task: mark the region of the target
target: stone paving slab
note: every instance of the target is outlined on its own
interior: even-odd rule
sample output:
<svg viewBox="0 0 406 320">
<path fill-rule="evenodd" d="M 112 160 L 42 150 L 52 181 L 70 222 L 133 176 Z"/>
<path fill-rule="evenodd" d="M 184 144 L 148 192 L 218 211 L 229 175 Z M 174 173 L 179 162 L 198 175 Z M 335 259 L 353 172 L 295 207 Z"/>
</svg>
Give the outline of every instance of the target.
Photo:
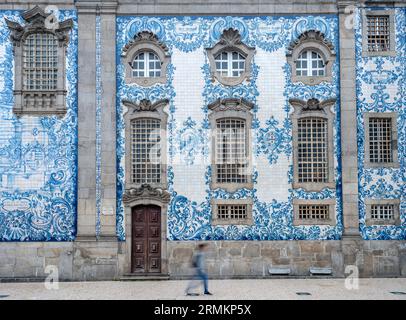
<svg viewBox="0 0 406 320">
<path fill-rule="evenodd" d="M 406 292 L 406 278 L 392 278 L 388 279 L 359 279 L 359 290 L 347 290 L 344 285 L 344 279 L 270 279 L 218 280 L 210 280 L 209 287 L 214 296 L 206 296 L 188 297 L 183 294 L 188 281 L 184 280 L 156 281 L 111 281 L 89 282 L 60 282 L 58 290 L 46 290 L 44 283 L 0 283 L 0 300 L 28 299 L 32 300 L 39 299 L 78 299 L 82 300 L 103 299 L 114 299 L 133 300 L 144 299 L 159 300 L 174 299 L 178 300 L 189 299 L 197 300 L 201 299 L 208 300 L 224 299 L 243 300 L 261 299 L 278 300 L 284 299 L 301 300 L 324 299 L 343 299 L 347 300 L 358 299 L 366 299 L 370 300 L 383 299 L 406 300 L 406 295 L 396 295 L 389 292 Z M 296 292 L 306 292 L 312 295 L 297 295 Z"/>
</svg>

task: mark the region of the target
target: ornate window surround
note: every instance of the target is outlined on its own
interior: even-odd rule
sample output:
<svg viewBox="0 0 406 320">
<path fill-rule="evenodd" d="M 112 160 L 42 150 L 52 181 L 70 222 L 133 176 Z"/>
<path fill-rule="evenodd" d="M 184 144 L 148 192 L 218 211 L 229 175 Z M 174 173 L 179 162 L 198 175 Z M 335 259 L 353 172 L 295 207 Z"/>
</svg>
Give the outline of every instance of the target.
<svg viewBox="0 0 406 320">
<path fill-rule="evenodd" d="M 294 112 L 291 114 L 292 128 L 293 158 L 293 165 L 294 169 L 293 176 L 293 189 L 302 188 L 308 191 L 320 191 L 324 188 L 328 188 L 335 189 L 334 164 L 333 128 L 335 116 L 330 107 L 335 104 L 336 99 L 334 98 L 320 102 L 319 100 L 313 98 L 306 101 L 293 98 L 288 101 L 294 108 Z M 327 120 L 327 137 L 328 141 L 327 145 L 328 163 L 328 181 L 325 183 L 307 183 L 299 182 L 298 177 L 298 120 L 309 117 L 322 118 Z"/>
<path fill-rule="evenodd" d="M 297 226 L 300 225 L 325 225 L 336 226 L 336 214 L 335 209 L 336 199 L 322 199 L 318 200 L 308 199 L 293 199 L 293 213 L 294 211 L 293 225 Z M 299 219 L 299 205 L 328 205 L 329 209 L 329 219 L 323 220 L 325 219 Z"/>
<path fill-rule="evenodd" d="M 122 102 L 128 109 L 124 115 L 125 127 L 125 155 L 125 173 L 126 177 L 125 186 L 125 191 L 139 188 L 143 185 L 132 183 L 130 179 L 131 175 L 131 120 L 147 118 L 160 120 L 160 125 L 161 137 L 160 141 L 161 163 L 161 180 L 159 184 L 154 184 L 148 185 L 154 188 L 167 189 L 167 143 L 166 135 L 168 114 L 162 109 L 170 103 L 168 99 L 159 100 L 153 103 L 149 100 L 143 99 L 139 103 L 135 103 L 128 100 L 123 100 Z"/>
<path fill-rule="evenodd" d="M 249 198 L 247 199 L 211 199 L 212 216 L 211 225 L 253 225 L 252 209 L 253 205 L 253 200 Z M 246 219 L 236 219 L 222 220 L 218 219 L 218 206 L 221 205 L 230 205 L 228 204 L 235 205 L 246 205 L 247 209 L 247 215 Z"/>
<path fill-rule="evenodd" d="M 371 10 L 364 8 L 366 9 L 362 9 L 361 19 L 362 27 L 362 57 L 375 56 L 396 56 L 396 46 L 395 41 L 396 43 L 395 28 L 395 10 Z M 368 51 L 368 45 L 367 22 L 367 16 L 382 16 L 380 15 L 389 16 L 389 45 L 390 49 L 387 51 L 375 51 L 377 52 Z"/>
<path fill-rule="evenodd" d="M 252 70 L 252 59 L 255 53 L 255 48 L 248 46 L 241 41 L 241 37 L 238 30 L 231 28 L 224 30 L 222 34 L 218 43 L 211 48 L 206 48 L 208 59 L 209 59 L 211 76 L 213 81 L 215 79 L 224 85 L 228 86 L 232 86 L 237 85 L 241 83 L 245 80 L 249 80 Z M 219 53 L 224 51 L 229 52 L 234 51 L 238 52 L 245 57 L 245 71 L 241 73 L 240 77 L 226 77 L 222 76 L 218 71 L 217 73 L 215 58 Z"/>
<path fill-rule="evenodd" d="M 398 159 L 398 147 L 397 126 L 397 122 L 398 112 L 364 112 L 364 128 L 365 136 L 364 147 L 365 153 L 364 160 L 364 164 L 366 168 L 376 168 L 380 167 L 393 168 L 398 168 L 400 165 Z M 370 155 L 369 144 L 370 140 L 369 133 L 369 118 L 391 118 L 392 128 L 392 157 L 393 161 L 385 163 L 376 163 L 370 162 Z"/>
<path fill-rule="evenodd" d="M 325 38 L 324 34 L 319 31 L 313 30 L 308 30 L 303 33 L 295 40 L 291 42 L 287 49 L 287 61 L 291 67 L 291 76 L 292 82 L 302 82 L 307 85 L 314 85 L 319 84 L 324 81 L 328 82 L 332 82 L 332 67 L 335 61 L 336 55 L 333 44 Z M 321 55 L 325 65 L 325 76 L 296 76 L 296 62 L 299 56 L 302 52 L 308 50 L 315 51 Z"/>
<path fill-rule="evenodd" d="M 209 117 L 212 135 L 211 153 L 212 173 L 210 187 L 212 189 L 221 188 L 229 192 L 234 192 L 241 188 L 247 188 L 249 189 L 253 187 L 252 174 L 252 143 L 251 132 L 253 115 L 250 111 L 254 106 L 254 104 L 242 98 L 241 99 L 233 98 L 228 98 L 224 99 L 219 99 L 208 105 L 208 109 L 211 110 Z M 223 118 L 234 118 L 244 120 L 246 125 L 246 152 L 248 164 L 247 167 L 247 172 L 251 172 L 247 176 L 247 183 L 217 183 L 216 171 L 214 168 L 216 161 L 216 140 L 215 133 L 217 120 Z"/>
<path fill-rule="evenodd" d="M 24 27 L 17 22 L 12 21 L 5 18 L 6 23 L 11 32 L 10 37 L 14 47 L 14 55 L 15 65 L 14 73 L 15 83 L 14 92 L 15 101 L 12 112 L 18 116 L 27 115 L 55 115 L 62 117 L 67 111 L 65 98 L 67 93 L 66 88 L 66 64 L 65 59 L 67 46 L 69 42 L 69 33 L 73 26 L 73 19 L 68 19 L 59 23 L 58 21 L 55 29 L 51 29 L 47 27 L 46 22 L 47 17 L 53 13 L 47 13 L 37 5 L 35 7 L 22 13 L 22 17 L 26 22 Z M 23 72 L 23 52 L 25 39 L 30 35 L 35 33 L 48 33 L 54 35 L 58 42 L 57 53 L 57 66 L 58 70 L 57 87 L 55 90 L 27 90 L 23 88 L 24 75 Z"/>
<path fill-rule="evenodd" d="M 367 226 L 378 225 L 400 225 L 400 199 L 365 199 L 366 211 L 365 223 Z M 394 205 L 394 219 L 388 220 L 384 220 L 372 219 L 371 214 L 371 207 L 374 205 Z"/>
<path fill-rule="evenodd" d="M 126 44 L 121 55 L 125 68 L 125 84 L 135 83 L 145 87 L 151 86 L 157 83 L 166 83 L 167 79 L 167 67 L 170 62 L 169 49 L 163 42 L 159 41 L 158 37 L 153 33 L 149 31 L 142 31 L 135 35 L 133 40 Z M 135 57 L 142 52 L 153 52 L 158 56 L 161 62 L 161 77 L 133 77 L 132 72 L 132 64 Z"/>
</svg>

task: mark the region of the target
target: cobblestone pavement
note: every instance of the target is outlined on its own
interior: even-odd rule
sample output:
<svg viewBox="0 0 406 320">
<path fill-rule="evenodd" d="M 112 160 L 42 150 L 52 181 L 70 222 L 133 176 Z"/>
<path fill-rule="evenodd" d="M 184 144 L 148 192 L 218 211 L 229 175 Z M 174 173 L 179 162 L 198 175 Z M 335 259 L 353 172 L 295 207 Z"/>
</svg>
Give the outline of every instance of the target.
<svg viewBox="0 0 406 320">
<path fill-rule="evenodd" d="M 344 279 L 269 279 L 263 280 L 259 279 L 251 280 L 211 280 L 209 286 L 214 295 L 208 296 L 186 297 L 184 291 L 188 281 L 125 281 L 79 282 L 60 282 L 57 290 L 46 290 L 44 283 L 0 283 L 0 300 L 15 299 L 153 299 L 157 300 L 174 299 L 228 299 L 239 300 L 262 299 L 365 299 L 373 300 L 378 299 L 399 299 L 406 300 L 406 294 L 394 294 L 390 292 L 406 292 L 406 278 L 392 278 L 390 279 L 359 279 L 359 290 L 349 290 L 345 289 Z M 297 292 L 307 292 L 311 295 L 297 295 Z"/>
</svg>

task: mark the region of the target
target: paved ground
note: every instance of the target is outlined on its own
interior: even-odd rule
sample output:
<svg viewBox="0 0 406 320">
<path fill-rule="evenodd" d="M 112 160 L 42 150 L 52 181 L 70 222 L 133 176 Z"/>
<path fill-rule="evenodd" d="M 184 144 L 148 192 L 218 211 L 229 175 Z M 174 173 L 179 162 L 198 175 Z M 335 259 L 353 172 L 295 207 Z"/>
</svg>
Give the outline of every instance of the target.
<svg viewBox="0 0 406 320">
<path fill-rule="evenodd" d="M 390 279 L 359 279 L 359 290 L 347 290 L 343 279 L 283 279 L 249 280 L 211 280 L 209 284 L 214 296 L 209 296 L 188 297 L 184 296 L 184 291 L 187 281 L 131 281 L 123 282 L 117 281 L 95 282 L 61 282 L 57 290 L 46 290 L 44 283 L 0 283 L 0 300 L 15 299 L 159 299 L 228 299 L 239 300 L 262 299 L 372 299 L 399 299 L 406 300 L 406 295 L 394 295 L 391 291 L 406 292 L 406 278 Z M 307 292 L 312 295 L 297 295 L 296 292 Z"/>
</svg>

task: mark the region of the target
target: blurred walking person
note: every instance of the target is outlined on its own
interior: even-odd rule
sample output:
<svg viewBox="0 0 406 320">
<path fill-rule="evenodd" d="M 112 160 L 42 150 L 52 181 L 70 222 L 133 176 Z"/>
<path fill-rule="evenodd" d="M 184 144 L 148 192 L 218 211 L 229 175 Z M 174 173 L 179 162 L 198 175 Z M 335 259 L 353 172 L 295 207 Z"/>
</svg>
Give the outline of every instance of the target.
<svg viewBox="0 0 406 320">
<path fill-rule="evenodd" d="M 199 244 L 197 252 L 194 253 L 192 259 L 192 267 L 194 268 L 194 272 L 193 277 L 190 281 L 186 289 L 185 294 L 189 296 L 193 295 L 197 295 L 199 294 L 194 294 L 189 291 L 199 286 L 199 280 L 203 281 L 204 291 L 204 295 L 213 295 L 208 290 L 208 275 L 206 271 L 205 264 L 205 257 L 207 246 L 207 244 Z"/>
</svg>

